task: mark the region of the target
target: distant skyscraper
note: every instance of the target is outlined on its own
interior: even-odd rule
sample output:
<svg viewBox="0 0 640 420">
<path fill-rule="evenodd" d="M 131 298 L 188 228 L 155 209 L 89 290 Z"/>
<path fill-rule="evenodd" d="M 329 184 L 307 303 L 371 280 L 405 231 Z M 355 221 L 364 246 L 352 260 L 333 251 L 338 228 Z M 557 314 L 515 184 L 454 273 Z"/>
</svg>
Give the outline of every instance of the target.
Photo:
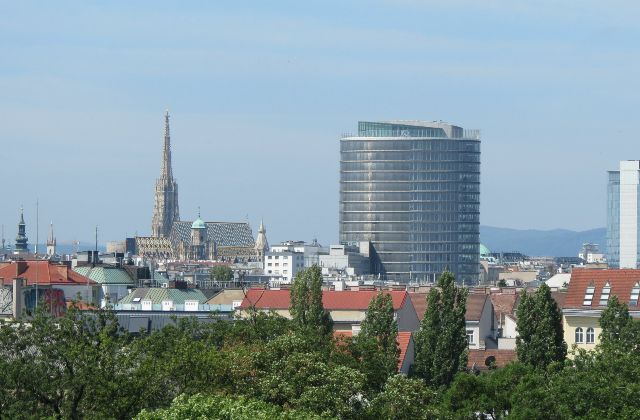
<svg viewBox="0 0 640 420">
<path fill-rule="evenodd" d="M 169 126 L 169 114 L 167 110 L 165 118 L 164 145 L 160 178 L 156 180 L 154 210 L 152 222 L 152 237 L 168 237 L 170 233 L 174 221 L 179 221 L 178 190 L 178 186 L 173 177 L 171 162 L 170 131 Z"/>
<path fill-rule="evenodd" d="M 620 161 L 619 171 L 608 171 L 607 238 L 607 259 L 610 266 L 617 268 L 639 268 L 639 220 L 640 160 Z"/>
<path fill-rule="evenodd" d="M 394 121 L 390 122 L 359 122 L 358 135 L 344 135 L 341 140 L 340 185 L 340 240 L 344 243 L 367 240 L 372 242 L 374 249 L 372 269 L 389 280 L 408 281 L 433 281 L 446 269 L 454 273 L 458 282 L 469 284 L 477 284 L 479 273 L 480 139 L 478 130 L 464 130 L 460 127 L 439 122 Z"/>
<path fill-rule="evenodd" d="M 21 208 L 20 221 L 18 225 L 18 233 L 16 237 L 15 243 L 14 254 L 24 254 L 29 252 L 28 245 L 28 239 L 26 235 L 26 225 L 24 219 L 23 212 L 23 208 Z"/>
</svg>

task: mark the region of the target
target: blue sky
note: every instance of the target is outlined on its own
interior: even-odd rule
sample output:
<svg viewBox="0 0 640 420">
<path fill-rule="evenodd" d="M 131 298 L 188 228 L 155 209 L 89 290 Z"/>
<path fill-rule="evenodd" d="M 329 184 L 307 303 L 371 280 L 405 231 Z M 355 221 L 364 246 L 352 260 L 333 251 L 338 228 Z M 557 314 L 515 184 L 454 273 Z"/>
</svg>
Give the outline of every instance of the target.
<svg viewBox="0 0 640 420">
<path fill-rule="evenodd" d="M 54 2 L 0 1 L 0 173 L 4 187 L 0 218 L 8 238 L 15 236 L 19 205 L 24 202 L 29 236 L 35 239 L 35 201 L 40 200 L 41 238 L 52 219 L 60 240 L 92 240 L 94 225 L 100 225 L 101 241 L 116 240 L 128 235 L 150 233 L 154 181 L 160 171 L 163 113 L 167 107 L 172 115 L 174 173 L 179 182 L 181 218 L 194 219 L 199 205 L 206 220 L 250 221 L 255 231 L 263 216 L 270 241 L 317 238 L 325 243 L 337 241 L 338 189 L 338 139 L 343 132 L 356 131 L 358 120 L 439 119 L 482 130 L 482 224 L 519 228 L 565 228 L 581 230 L 605 225 L 606 170 L 616 168 L 618 160 L 639 158 L 636 125 L 640 88 L 639 3 L 583 1 L 468 1 L 178 2 L 62 1 Z"/>
</svg>

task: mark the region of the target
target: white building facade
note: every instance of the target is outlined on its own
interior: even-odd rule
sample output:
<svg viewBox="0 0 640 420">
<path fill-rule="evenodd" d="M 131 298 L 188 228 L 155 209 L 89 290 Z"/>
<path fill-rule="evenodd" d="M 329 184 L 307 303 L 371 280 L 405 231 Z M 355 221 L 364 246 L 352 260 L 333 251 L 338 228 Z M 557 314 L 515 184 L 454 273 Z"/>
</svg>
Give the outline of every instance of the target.
<svg viewBox="0 0 640 420">
<path fill-rule="evenodd" d="M 640 184 L 640 161 L 636 160 L 620 162 L 618 171 L 609 171 L 608 189 L 607 224 L 607 260 L 612 268 L 638 268 L 638 233 L 638 192 Z"/>
</svg>

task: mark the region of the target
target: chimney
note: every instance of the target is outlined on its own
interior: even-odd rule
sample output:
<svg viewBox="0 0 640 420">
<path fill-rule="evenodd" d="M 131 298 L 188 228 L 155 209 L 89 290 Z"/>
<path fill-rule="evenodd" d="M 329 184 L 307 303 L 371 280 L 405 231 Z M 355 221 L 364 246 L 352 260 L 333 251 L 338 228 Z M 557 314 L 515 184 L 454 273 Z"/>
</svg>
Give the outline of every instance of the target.
<svg viewBox="0 0 640 420">
<path fill-rule="evenodd" d="M 23 285 L 23 279 L 18 277 L 13 279 L 13 290 L 12 311 L 14 319 L 18 320 L 22 314 L 23 295 L 22 291 Z"/>
<path fill-rule="evenodd" d="M 18 277 L 20 276 L 26 271 L 27 267 L 27 262 L 23 260 L 19 260 L 17 261 L 16 262 L 16 277 Z"/>
</svg>

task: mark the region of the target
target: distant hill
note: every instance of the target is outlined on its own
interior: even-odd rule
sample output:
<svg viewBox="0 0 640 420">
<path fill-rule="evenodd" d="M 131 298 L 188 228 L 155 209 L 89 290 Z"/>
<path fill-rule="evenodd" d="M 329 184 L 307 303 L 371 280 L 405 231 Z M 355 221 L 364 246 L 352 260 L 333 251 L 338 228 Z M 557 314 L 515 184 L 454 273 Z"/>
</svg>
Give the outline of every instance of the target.
<svg viewBox="0 0 640 420">
<path fill-rule="evenodd" d="M 583 243 L 589 242 L 599 244 L 601 252 L 605 251 L 606 228 L 598 228 L 580 232 L 562 229 L 546 230 L 523 230 L 485 226 L 480 226 L 480 241 L 493 252 L 518 251 L 530 256 L 577 256 Z"/>
</svg>

